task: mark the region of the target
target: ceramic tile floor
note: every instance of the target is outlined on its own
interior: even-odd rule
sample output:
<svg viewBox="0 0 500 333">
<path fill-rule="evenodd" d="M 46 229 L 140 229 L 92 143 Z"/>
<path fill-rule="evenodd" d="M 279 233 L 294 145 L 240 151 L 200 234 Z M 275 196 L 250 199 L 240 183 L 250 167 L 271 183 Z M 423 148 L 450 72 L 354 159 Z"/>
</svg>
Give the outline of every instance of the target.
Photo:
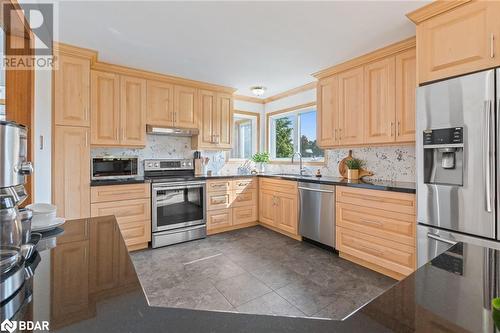
<svg viewBox="0 0 500 333">
<path fill-rule="evenodd" d="M 204 239 L 157 249 L 132 253 L 132 260 L 150 305 L 157 306 L 286 316 L 342 319 L 364 304 L 380 294 L 396 281 L 338 257 L 338 255 L 305 242 L 300 242 L 258 226 L 210 236 Z"/>
</svg>

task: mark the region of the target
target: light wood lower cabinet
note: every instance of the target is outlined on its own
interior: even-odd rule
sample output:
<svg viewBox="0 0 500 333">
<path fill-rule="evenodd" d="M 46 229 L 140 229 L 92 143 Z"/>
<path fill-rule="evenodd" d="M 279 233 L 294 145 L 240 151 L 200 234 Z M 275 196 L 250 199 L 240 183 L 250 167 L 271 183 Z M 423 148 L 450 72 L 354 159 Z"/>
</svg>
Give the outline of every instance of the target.
<svg viewBox="0 0 500 333">
<path fill-rule="evenodd" d="M 291 181 L 267 178 L 261 178 L 259 190 L 259 220 L 263 225 L 297 239 L 301 239 L 298 233 L 298 193 L 296 181 Z"/>
<path fill-rule="evenodd" d="M 341 257 L 397 279 L 401 279 L 413 272 L 416 267 L 416 234 L 415 195 L 413 194 L 364 189 L 336 186 L 336 245 Z"/>
<path fill-rule="evenodd" d="M 235 229 L 256 225 L 258 220 L 257 212 L 258 208 L 258 193 L 257 189 L 258 185 L 258 178 L 242 178 L 240 179 L 229 179 L 209 180 L 206 185 L 207 189 L 207 197 L 206 201 L 207 205 L 207 233 L 212 234 Z"/>
<path fill-rule="evenodd" d="M 89 128 L 83 127 L 61 126 L 55 126 L 54 135 L 53 168 L 52 172 L 53 186 L 52 201 L 57 207 L 57 216 L 63 217 L 67 219 L 74 219 L 90 217 L 90 132 Z"/>
<path fill-rule="evenodd" d="M 127 246 L 131 251 L 146 248 L 151 238 L 151 211 L 150 184 L 132 184 L 128 185 L 98 186 L 92 188 L 91 217 L 114 215 L 116 217 L 120 230 Z"/>
</svg>

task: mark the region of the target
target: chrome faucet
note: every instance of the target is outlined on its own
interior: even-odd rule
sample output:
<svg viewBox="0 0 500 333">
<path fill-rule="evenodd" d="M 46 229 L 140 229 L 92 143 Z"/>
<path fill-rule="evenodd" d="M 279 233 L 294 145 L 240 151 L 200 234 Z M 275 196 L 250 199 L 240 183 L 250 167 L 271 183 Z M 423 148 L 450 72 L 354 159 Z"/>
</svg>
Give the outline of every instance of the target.
<svg viewBox="0 0 500 333">
<path fill-rule="evenodd" d="M 300 176 L 304 176 L 303 175 L 305 171 L 303 168 L 303 162 L 301 153 L 297 152 L 295 152 L 292 156 L 291 161 L 293 165 L 294 161 L 294 157 L 297 155 L 298 155 L 300 159 L 299 158 L 300 166 Z"/>
</svg>

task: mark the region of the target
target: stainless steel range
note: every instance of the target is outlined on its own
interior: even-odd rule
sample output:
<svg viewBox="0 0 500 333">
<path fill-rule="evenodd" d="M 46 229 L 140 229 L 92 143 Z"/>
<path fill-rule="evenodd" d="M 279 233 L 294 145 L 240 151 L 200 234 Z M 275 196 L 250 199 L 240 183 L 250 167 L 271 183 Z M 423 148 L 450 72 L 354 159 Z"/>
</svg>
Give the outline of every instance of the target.
<svg viewBox="0 0 500 333">
<path fill-rule="evenodd" d="M 193 160 L 156 159 L 144 161 L 144 177 L 152 182 L 152 247 L 154 248 L 206 237 L 205 198 L 205 181 L 197 180 L 194 176 L 194 169 Z"/>
</svg>

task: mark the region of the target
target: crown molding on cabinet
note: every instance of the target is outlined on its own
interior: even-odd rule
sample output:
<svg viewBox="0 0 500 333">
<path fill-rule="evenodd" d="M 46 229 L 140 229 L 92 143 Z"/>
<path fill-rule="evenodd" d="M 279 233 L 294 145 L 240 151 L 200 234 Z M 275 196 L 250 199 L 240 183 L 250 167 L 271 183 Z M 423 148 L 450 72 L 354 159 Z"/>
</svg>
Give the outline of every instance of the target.
<svg viewBox="0 0 500 333">
<path fill-rule="evenodd" d="M 438 0 L 411 12 L 406 15 L 410 20 L 416 24 L 418 24 L 437 15 L 441 14 L 457 7 L 458 7 L 463 5 L 473 0 L 456 0 L 452 1 Z"/>
<path fill-rule="evenodd" d="M 348 70 L 352 68 L 360 66 L 389 56 L 406 50 L 412 48 L 416 46 L 416 40 L 415 36 L 414 36 L 398 42 L 389 45 L 358 57 L 322 70 L 312 74 L 315 78 L 319 79 Z"/>
<path fill-rule="evenodd" d="M 100 71 L 109 72 L 147 79 L 190 86 L 203 89 L 213 90 L 232 94 L 237 90 L 233 88 L 215 84 L 194 80 L 179 77 L 165 74 L 118 65 L 98 61 L 98 52 L 94 50 L 83 48 L 76 46 L 58 42 L 54 42 L 54 51 L 60 52 L 74 56 L 89 58 L 91 61 L 91 69 Z"/>
<path fill-rule="evenodd" d="M 236 95 L 236 93 L 234 96 L 234 100 L 244 101 L 247 102 L 259 104 L 265 104 L 265 99 L 254 97 L 242 95 Z"/>
</svg>

